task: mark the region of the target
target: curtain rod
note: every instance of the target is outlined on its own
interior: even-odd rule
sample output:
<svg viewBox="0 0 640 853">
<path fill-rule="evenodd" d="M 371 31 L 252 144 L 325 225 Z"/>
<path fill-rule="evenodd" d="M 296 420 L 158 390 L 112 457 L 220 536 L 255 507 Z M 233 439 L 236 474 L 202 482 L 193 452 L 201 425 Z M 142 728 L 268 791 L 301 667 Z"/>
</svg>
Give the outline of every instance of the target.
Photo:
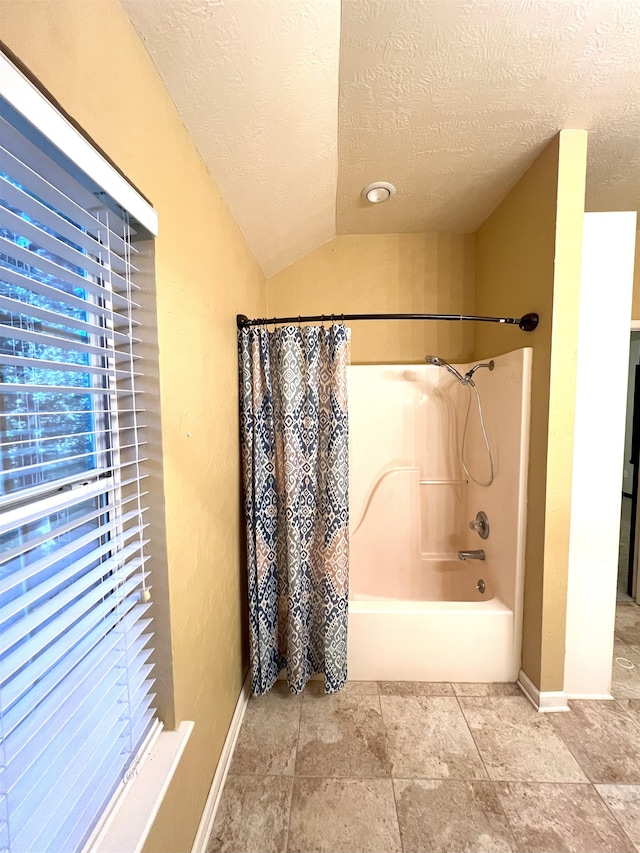
<svg viewBox="0 0 640 853">
<path fill-rule="evenodd" d="M 521 330 L 531 332 L 537 327 L 540 316 L 536 313 L 528 313 L 519 318 L 450 314 L 345 314 L 339 313 L 308 316 L 281 317 L 250 319 L 245 315 L 238 314 L 236 319 L 238 330 L 258 325 L 281 324 L 296 324 L 306 322 L 312 322 L 366 320 L 434 320 L 491 322 L 512 325 L 518 325 Z"/>
</svg>

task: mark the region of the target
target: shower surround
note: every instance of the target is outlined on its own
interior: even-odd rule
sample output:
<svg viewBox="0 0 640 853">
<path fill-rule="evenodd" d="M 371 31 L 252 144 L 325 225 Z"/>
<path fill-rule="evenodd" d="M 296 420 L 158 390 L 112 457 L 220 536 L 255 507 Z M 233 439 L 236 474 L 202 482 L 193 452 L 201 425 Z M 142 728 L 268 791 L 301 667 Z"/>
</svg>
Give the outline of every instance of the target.
<svg viewBox="0 0 640 853">
<path fill-rule="evenodd" d="M 427 365 L 398 365 L 352 366 L 348 368 L 350 432 L 350 569 L 348 671 L 350 680 L 516 681 L 520 665 L 531 366 L 532 350 L 527 348 L 495 357 L 495 370 L 480 369 L 475 374 L 496 473 L 491 486 L 480 486 L 465 474 L 460 457 L 468 396 L 472 394 L 465 457 L 469 471 L 479 482 L 489 479 L 489 461 L 478 418 L 475 395 L 442 367 Z M 484 541 L 469 525 L 481 509 L 489 517 L 490 535 Z M 485 560 L 459 560 L 460 550 L 484 550 Z M 473 364 L 455 366 L 463 375 Z"/>
</svg>

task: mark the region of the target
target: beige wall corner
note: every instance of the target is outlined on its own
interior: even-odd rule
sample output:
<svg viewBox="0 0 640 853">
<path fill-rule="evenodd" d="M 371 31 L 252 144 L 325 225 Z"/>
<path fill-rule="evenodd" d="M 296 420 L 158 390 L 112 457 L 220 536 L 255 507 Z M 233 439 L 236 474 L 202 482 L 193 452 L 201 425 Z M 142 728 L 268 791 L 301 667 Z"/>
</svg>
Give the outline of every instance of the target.
<svg viewBox="0 0 640 853">
<path fill-rule="evenodd" d="M 327 313 L 472 313 L 474 296 L 474 235 L 454 234 L 394 234 L 390 235 L 344 235 L 336 237 L 269 279 L 268 284 L 268 316 L 290 316 Z M 433 353 L 452 361 L 464 361 L 470 356 L 473 344 L 473 328 L 471 324 L 416 321 L 359 321 L 351 323 L 353 363 L 422 362 L 426 353 Z"/>
<path fill-rule="evenodd" d="M 159 215 L 159 236 L 155 243 L 157 321 L 167 559 L 152 559 L 152 569 L 168 591 L 171 634 L 160 642 L 172 650 L 173 708 L 163 708 L 168 720 L 194 719 L 195 728 L 146 845 L 146 852 L 190 850 L 247 667 L 242 626 L 244 575 L 241 563 L 240 524 L 236 312 L 263 317 L 267 309 L 264 278 L 185 129 L 149 57 L 117 0 L 29 0 L 4 0 L 0 6 L 0 39 L 153 204 Z M 172 664 L 159 660 L 158 668 Z"/>
<path fill-rule="evenodd" d="M 553 310 L 550 374 L 546 509 L 545 526 L 543 610 L 540 690 L 545 691 L 564 690 L 564 658 L 573 457 L 582 248 L 587 157 L 587 131 L 569 130 L 560 132 Z"/>
<path fill-rule="evenodd" d="M 532 401 L 522 667 L 537 688 L 546 692 L 563 689 L 564 636 L 570 512 L 572 443 L 575 402 L 575 356 L 577 341 L 582 227 L 586 170 L 586 131 L 563 131 L 549 143 L 525 174 L 476 233 L 476 314 L 519 316 L 531 310 L 541 314 L 537 331 L 525 335 L 514 327 L 479 325 L 476 331 L 475 358 L 484 358 L 524 346 L 533 346 Z"/>
</svg>

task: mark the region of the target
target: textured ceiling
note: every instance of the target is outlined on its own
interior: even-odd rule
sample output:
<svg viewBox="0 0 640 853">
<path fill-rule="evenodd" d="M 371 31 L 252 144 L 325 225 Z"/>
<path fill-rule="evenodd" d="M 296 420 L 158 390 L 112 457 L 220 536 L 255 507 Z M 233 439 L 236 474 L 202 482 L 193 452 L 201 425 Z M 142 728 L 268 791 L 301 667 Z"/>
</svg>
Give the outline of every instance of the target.
<svg viewBox="0 0 640 853">
<path fill-rule="evenodd" d="M 336 0 L 122 0 L 122 4 L 141 36 L 185 124 L 265 274 L 272 274 L 335 235 L 335 202 L 337 171 L 337 132 L 340 5 Z"/>
<path fill-rule="evenodd" d="M 267 276 L 338 233 L 367 233 L 475 230 L 558 129 L 583 127 L 590 131 L 587 202 L 589 210 L 640 209 L 640 2 L 636 0 L 341 0 L 291 0 L 121 0 L 144 41 L 195 142 Z M 385 205 L 370 206 L 359 198 L 363 186 L 374 180 L 392 181 L 398 194 Z"/>
</svg>

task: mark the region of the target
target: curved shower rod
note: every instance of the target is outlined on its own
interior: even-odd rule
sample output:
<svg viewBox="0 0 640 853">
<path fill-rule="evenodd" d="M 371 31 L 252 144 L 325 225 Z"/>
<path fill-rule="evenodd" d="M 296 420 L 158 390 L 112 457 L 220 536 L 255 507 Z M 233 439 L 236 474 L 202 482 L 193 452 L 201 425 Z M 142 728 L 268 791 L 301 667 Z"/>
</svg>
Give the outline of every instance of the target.
<svg viewBox="0 0 640 853">
<path fill-rule="evenodd" d="M 530 332 L 537 328 L 540 316 L 536 313 L 528 313 L 519 318 L 481 316 L 475 315 L 445 314 L 345 314 L 339 313 L 308 316 L 281 317 L 250 319 L 245 315 L 239 313 L 236 318 L 238 330 L 258 325 L 281 324 L 296 324 L 304 322 L 312 322 L 366 320 L 433 320 L 490 322 L 511 325 L 517 325 L 523 331 Z"/>
</svg>

